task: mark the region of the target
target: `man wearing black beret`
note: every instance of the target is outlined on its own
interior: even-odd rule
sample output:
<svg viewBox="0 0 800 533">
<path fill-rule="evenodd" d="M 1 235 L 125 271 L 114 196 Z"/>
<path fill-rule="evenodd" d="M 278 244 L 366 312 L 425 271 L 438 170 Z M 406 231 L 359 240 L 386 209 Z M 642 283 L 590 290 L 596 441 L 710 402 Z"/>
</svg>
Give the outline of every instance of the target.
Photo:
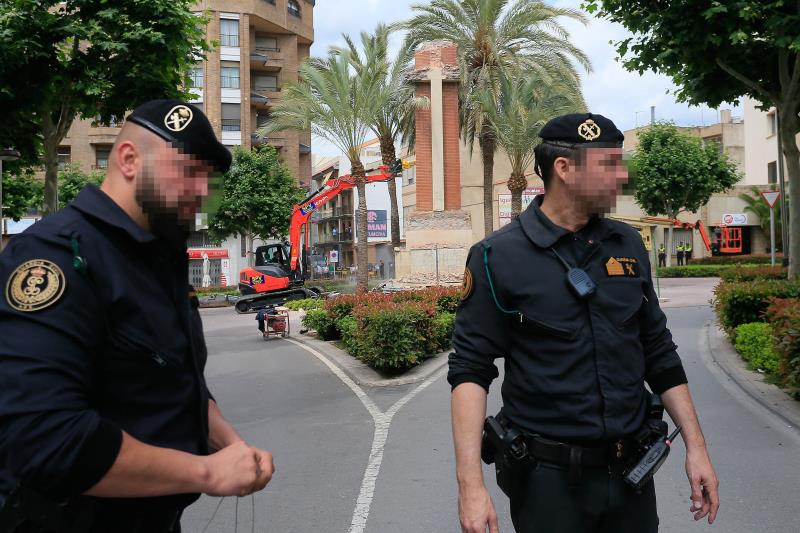
<svg viewBox="0 0 800 533">
<path fill-rule="evenodd" d="M 637 231 L 626 224 L 602 217 L 612 209 L 620 189 L 628 178 L 622 155 L 623 134 L 601 114 L 570 114 L 549 121 L 540 132 L 541 142 L 535 149 L 535 169 L 546 189 L 517 219 L 472 247 L 468 257 L 449 365 L 461 528 L 467 533 L 497 532 L 497 515 L 482 478 L 481 458 L 495 464 L 498 484 L 510 498 L 511 517 L 517 531 L 557 533 L 655 533 L 659 528 L 653 480 L 635 488 L 624 476 L 643 456 L 647 446 L 666 439 L 663 407 L 682 430 L 694 518 L 714 521 L 719 506 L 717 478 L 710 461 L 679 356 L 653 288 L 649 256 Z M 504 357 L 501 413 L 485 422 L 488 387 L 499 374 L 493 360 Z"/>
<path fill-rule="evenodd" d="M 231 165 L 231 153 L 218 141 L 202 111 L 178 100 L 158 100 L 141 105 L 128 117 L 111 151 L 107 175 L 101 188 L 86 187 L 67 208 L 40 221 L 11 242 L 0 258 L 0 385 L 0 531 L 178 533 L 182 511 L 202 494 L 243 496 L 265 488 L 275 470 L 270 453 L 247 445 L 224 417 L 208 389 L 203 373 L 207 356 L 197 299 L 189 286 L 186 236 L 214 180 Z"/>
</svg>

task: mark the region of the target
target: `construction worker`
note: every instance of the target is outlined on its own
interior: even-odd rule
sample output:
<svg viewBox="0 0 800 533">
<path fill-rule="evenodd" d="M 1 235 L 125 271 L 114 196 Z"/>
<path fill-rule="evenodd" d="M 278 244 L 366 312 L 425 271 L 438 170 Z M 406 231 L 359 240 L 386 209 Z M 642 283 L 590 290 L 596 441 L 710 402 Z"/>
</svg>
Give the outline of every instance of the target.
<svg viewBox="0 0 800 533">
<path fill-rule="evenodd" d="M 688 265 L 691 258 L 692 252 L 692 246 L 691 241 L 688 241 L 685 246 L 684 249 L 684 265 Z"/>
<path fill-rule="evenodd" d="M 658 266 L 661 267 L 666 267 L 666 250 L 664 245 L 663 243 L 659 245 L 658 252 Z"/>
<path fill-rule="evenodd" d="M 684 264 L 685 252 L 685 248 L 682 240 L 676 247 L 677 263 L 678 266 L 683 266 Z"/>
</svg>

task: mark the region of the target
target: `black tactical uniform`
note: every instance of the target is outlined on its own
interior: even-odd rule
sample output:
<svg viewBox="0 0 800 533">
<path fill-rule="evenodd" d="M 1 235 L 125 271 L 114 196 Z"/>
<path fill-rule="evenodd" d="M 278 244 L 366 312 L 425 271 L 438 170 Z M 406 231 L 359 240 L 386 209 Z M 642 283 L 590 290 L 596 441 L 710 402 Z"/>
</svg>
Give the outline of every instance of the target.
<svg viewBox="0 0 800 533">
<path fill-rule="evenodd" d="M 208 455 L 208 402 L 211 397 L 203 375 L 207 355 L 197 301 L 188 282 L 188 262 L 185 240 L 161 238 L 140 228 L 106 193 L 88 186 L 67 208 L 47 217 L 13 240 L 0 256 L 0 281 L 5 292 L 0 300 L 0 500 L 7 500 L 0 526 L 10 527 L 12 520 L 26 520 L 20 531 L 163 532 L 180 531 L 180 511 L 199 497 L 195 494 L 135 499 L 90 498 L 80 495 L 100 481 L 115 461 L 121 445 L 123 430 L 145 443 L 201 455 Z M 216 141 L 207 119 L 195 109 L 191 123 L 173 137 L 187 151 L 206 146 L 203 158 L 211 160 L 221 171 L 230 165 L 230 153 Z M 176 105 L 179 111 L 188 107 L 175 101 L 161 101 L 143 105 L 129 119 L 156 132 Z"/>
<path fill-rule="evenodd" d="M 510 511 L 517 531 L 576 532 L 651 532 L 658 528 L 652 482 L 639 497 L 621 481 L 618 463 L 625 457 L 626 440 L 643 426 L 647 408 L 646 381 L 656 394 L 687 381 L 652 284 L 648 255 L 638 231 L 623 223 L 595 216 L 577 233 L 553 224 L 540 209 L 543 196 L 539 196 L 520 217 L 471 248 L 465 274 L 464 296 L 457 313 L 448 378 L 452 388 L 469 381 L 488 389 L 498 372 L 493 359 L 504 357 L 505 376 L 502 385 L 502 418 L 527 436 L 530 450 L 539 446 L 548 460 L 534 460 L 532 468 L 516 473 Z M 542 130 L 542 138 L 577 143 L 587 141 L 574 137 L 580 123 L 590 115 L 557 118 Z M 566 283 L 566 271 L 574 266 L 584 269 L 597 286 L 594 295 L 581 300 Z M 616 130 L 608 119 L 595 115 L 605 134 L 596 141 L 603 142 Z"/>
</svg>

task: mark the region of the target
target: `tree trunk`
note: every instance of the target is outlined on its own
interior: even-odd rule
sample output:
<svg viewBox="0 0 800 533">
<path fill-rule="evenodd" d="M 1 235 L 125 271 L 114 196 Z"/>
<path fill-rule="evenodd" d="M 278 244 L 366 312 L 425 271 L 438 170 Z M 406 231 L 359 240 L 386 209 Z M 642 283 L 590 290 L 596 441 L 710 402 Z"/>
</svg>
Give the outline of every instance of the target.
<svg viewBox="0 0 800 533">
<path fill-rule="evenodd" d="M 352 167 L 351 172 L 355 179 L 358 196 L 357 226 L 358 230 L 357 255 L 357 292 L 366 292 L 368 289 L 368 234 L 367 211 L 367 205 L 365 193 L 365 171 L 360 159 L 351 163 Z"/>
<path fill-rule="evenodd" d="M 494 156 L 496 149 L 496 142 L 492 135 L 484 133 L 479 138 L 479 144 L 482 156 L 483 170 L 483 185 L 484 219 L 485 236 L 491 234 L 493 230 L 494 215 L 493 208 L 493 176 Z"/>
<path fill-rule="evenodd" d="M 796 135 L 800 129 L 800 120 L 792 106 L 791 110 L 786 111 L 782 108 L 778 108 L 781 140 L 786 164 L 786 174 L 788 178 L 789 206 L 788 204 L 789 226 L 789 243 L 783 243 L 784 255 L 788 250 L 789 264 L 789 279 L 797 279 L 800 263 L 800 215 L 798 211 L 800 204 L 800 151 L 795 140 Z"/>
<path fill-rule="evenodd" d="M 58 147 L 63 137 L 59 139 L 58 132 L 58 127 L 52 120 L 49 113 L 44 112 L 42 122 L 43 146 L 43 155 L 45 171 L 44 198 L 42 209 L 44 216 L 53 213 L 58 210 Z"/>
<path fill-rule="evenodd" d="M 397 190 L 396 181 L 393 179 L 387 182 L 389 191 L 391 212 L 390 215 L 391 240 L 392 244 L 392 256 L 394 256 L 394 247 L 398 247 L 401 245 L 400 232 L 399 211 L 397 197 Z M 392 139 L 384 137 L 380 141 L 383 164 L 389 166 L 393 165 L 396 159 L 394 143 Z"/>
<path fill-rule="evenodd" d="M 509 190 L 511 193 L 511 202 L 512 218 L 518 216 L 522 210 L 522 197 L 523 193 L 527 187 L 527 180 L 522 172 L 512 172 L 507 185 Z"/>
<path fill-rule="evenodd" d="M 247 253 L 246 251 L 247 256 L 248 266 L 253 268 L 255 265 L 255 253 L 253 248 L 254 244 L 254 237 L 252 231 L 248 231 L 246 236 L 247 244 Z"/>
<path fill-rule="evenodd" d="M 668 233 L 666 249 L 666 267 L 671 267 L 671 255 L 673 236 L 673 231 L 674 227 L 672 224 L 669 226 Z M 675 219 L 677 216 L 670 216 L 671 219 Z"/>
</svg>

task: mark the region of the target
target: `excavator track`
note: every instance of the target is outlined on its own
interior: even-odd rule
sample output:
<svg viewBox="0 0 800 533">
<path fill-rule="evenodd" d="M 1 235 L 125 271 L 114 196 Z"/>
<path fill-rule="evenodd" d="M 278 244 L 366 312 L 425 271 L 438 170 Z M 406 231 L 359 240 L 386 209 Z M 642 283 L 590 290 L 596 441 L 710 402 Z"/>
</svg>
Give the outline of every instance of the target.
<svg viewBox="0 0 800 533">
<path fill-rule="evenodd" d="M 237 313 L 241 314 L 254 313 L 265 308 L 276 305 L 281 305 L 288 301 L 320 297 L 320 292 L 315 288 L 297 287 L 294 288 L 266 293 L 245 295 L 240 297 L 234 306 Z"/>
</svg>

